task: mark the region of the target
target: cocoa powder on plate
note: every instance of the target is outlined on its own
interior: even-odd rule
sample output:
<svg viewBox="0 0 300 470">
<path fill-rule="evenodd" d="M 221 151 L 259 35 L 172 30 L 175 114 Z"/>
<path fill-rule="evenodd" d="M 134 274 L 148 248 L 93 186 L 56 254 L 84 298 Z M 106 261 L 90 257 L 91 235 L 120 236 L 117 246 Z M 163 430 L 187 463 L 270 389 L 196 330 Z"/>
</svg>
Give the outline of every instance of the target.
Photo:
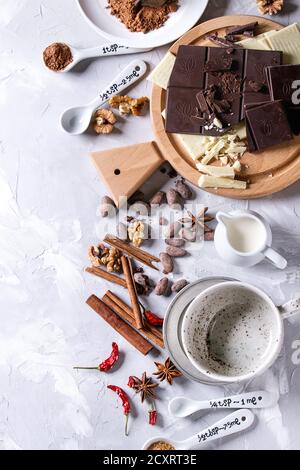
<svg viewBox="0 0 300 470">
<path fill-rule="evenodd" d="M 57 72 L 65 69 L 73 60 L 72 52 L 68 45 L 61 43 L 53 43 L 46 48 L 43 53 L 43 58 L 46 66 L 50 69 Z"/>
<path fill-rule="evenodd" d="M 114 15 L 132 32 L 141 32 L 146 33 L 159 28 L 164 25 L 168 18 L 170 13 L 175 12 L 178 8 L 178 0 L 167 0 L 163 6 L 155 7 L 143 6 L 142 3 L 135 0 L 108 0 L 108 5 L 112 15 Z"/>
</svg>

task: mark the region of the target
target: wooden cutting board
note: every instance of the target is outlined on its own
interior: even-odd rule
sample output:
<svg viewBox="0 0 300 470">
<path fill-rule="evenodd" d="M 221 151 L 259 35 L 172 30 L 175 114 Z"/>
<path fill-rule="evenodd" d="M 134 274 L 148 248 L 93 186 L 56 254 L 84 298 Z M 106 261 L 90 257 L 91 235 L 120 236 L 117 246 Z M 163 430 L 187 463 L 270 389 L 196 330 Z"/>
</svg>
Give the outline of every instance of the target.
<svg viewBox="0 0 300 470">
<path fill-rule="evenodd" d="M 151 106 L 151 113 L 152 125 L 155 135 L 155 141 L 92 154 L 92 159 L 97 169 L 110 191 L 112 196 L 117 204 L 120 196 L 130 197 L 151 175 L 166 159 L 178 173 L 187 180 L 197 186 L 200 174 L 196 168 L 195 163 L 182 146 L 176 135 L 166 133 L 162 112 L 165 108 L 166 100 L 166 92 L 154 84 L 152 93 Z M 216 189 L 211 189 L 207 191 L 226 197 L 241 199 L 252 199 L 266 196 L 282 190 L 294 183 L 300 179 L 300 135 L 289 143 L 274 147 L 257 154 L 246 153 L 242 158 L 243 170 L 242 177 L 250 182 L 248 190 Z M 222 35 L 227 27 L 245 24 L 255 21 L 259 21 L 259 34 L 275 29 L 282 29 L 283 26 L 273 21 L 260 17 L 243 15 L 222 17 L 208 21 L 189 31 L 170 48 L 170 52 L 176 55 L 179 45 L 212 45 L 205 37 L 215 31 Z"/>
</svg>

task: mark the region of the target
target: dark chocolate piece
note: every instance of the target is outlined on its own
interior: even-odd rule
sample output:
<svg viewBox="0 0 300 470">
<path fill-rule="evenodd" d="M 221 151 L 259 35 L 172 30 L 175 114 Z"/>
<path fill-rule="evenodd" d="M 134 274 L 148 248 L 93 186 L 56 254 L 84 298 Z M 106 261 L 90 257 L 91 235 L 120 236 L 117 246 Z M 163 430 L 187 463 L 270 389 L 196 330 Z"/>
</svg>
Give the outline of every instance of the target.
<svg viewBox="0 0 300 470">
<path fill-rule="evenodd" d="M 244 104 L 258 103 L 269 101 L 270 97 L 265 73 L 265 66 L 273 65 L 282 61 L 282 53 L 274 51 L 260 51 L 230 48 L 224 48 L 193 46 L 179 46 L 177 57 L 169 82 L 167 95 L 166 132 L 186 133 L 218 136 L 227 131 L 229 127 L 236 125 L 244 118 Z M 190 108 L 191 110 L 190 117 L 183 119 L 178 117 L 183 102 L 185 102 L 185 116 Z M 219 128 L 212 123 L 216 117 L 222 123 L 223 129 Z"/>
<path fill-rule="evenodd" d="M 175 64 L 169 82 L 169 86 L 196 88 L 203 89 L 205 86 L 205 78 L 204 67 L 207 57 L 207 47 L 187 46 L 179 46 Z"/>
<path fill-rule="evenodd" d="M 231 47 L 242 49 L 244 48 L 239 44 L 237 44 L 227 38 L 225 38 L 219 37 L 217 33 L 216 33 L 208 36 L 207 35 L 207 39 L 208 39 L 213 43 L 222 47 L 228 47 L 233 48 Z"/>
<path fill-rule="evenodd" d="M 248 108 L 246 111 L 247 126 L 248 124 L 250 146 L 255 145 L 257 151 L 261 151 L 272 146 L 281 144 L 285 142 L 293 139 L 293 135 L 282 101 L 273 101 L 256 107 Z"/>
<path fill-rule="evenodd" d="M 255 29 L 257 28 L 258 24 L 258 22 L 254 22 L 244 25 L 236 26 L 228 28 L 227 27 L 226 34 L 229 35 L 233 35 L 231 36 L 238 35 L 247 35 L 244 33 L 249 33 L 254 35 Z"/>
<path fill-rule="evenodd" d="M 270 89 L 270 95 L 272 100 L 283 100 L 287 106 L 300 106 L 300 94 L 299 92 L 295 94 L 296 89 L 299 89 L 300 85 L 300 65 L 282 65 L 280 66 L 271 66 L 267 68 L 267 75 L 269 83 Z M 292 86 L 298 80 L 298 86 Z M 295 102 L 296 95 L 298 96 L 298 100 Z"/>
<path fill-rule="evenodd" d="M 198 103 L 196 97 L 198 89 L 177 87 L 171 87 L 168 89 L 167 100 L 166 130 L 166 131 L 170 133 L 200 134 L 201 124 L 197 121 L 193 117 L 198 115 Z"/>
</svg>

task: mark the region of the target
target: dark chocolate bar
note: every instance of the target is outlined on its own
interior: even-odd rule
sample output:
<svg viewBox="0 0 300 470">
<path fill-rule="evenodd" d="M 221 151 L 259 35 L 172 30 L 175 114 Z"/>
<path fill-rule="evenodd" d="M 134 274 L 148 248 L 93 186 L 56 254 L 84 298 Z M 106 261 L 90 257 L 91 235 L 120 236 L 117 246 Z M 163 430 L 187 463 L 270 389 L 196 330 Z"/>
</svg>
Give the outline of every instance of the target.
<svg viewBox="0 0 300 470">
<path fill-rule="evenodd" d="M 272 100 L 283 100 L 292 130 L 297 136 L 300 132 L 300 65 L 284 65 L 280 66 L 275 66 L 267 67 L 266 72 L 270 90 L 270 95 Z"/>
<path fill-rule="evenodd" d="M 261 51 L 230 48 L 224 48 L 193 46 L 180 46 L 168 86 L 167 97 L 166 131 L 170 133 L 185 133 L 218 136 L 227 131 L 233 126 L 239 123 L 244 117 L 244 106 L 253 103 L 269 101 L 270 97 L 267 80 L 265 73 L 265 67 L 282 63 L 282 53 L 277 51 Z M 222 123 L 223 128 L 213 124 L 215 118 Z M 202 108 L 198 101 L 200 97 L 202 102 Z M 202 124 L 206 118 L 206 125 Z M 190 111 L 190 119 L 187 118 Z"/>
<path fill-rule="evenodd" d="M 272 101 L 274 102 L 265 103 L 255 107 L 251 106 L 245 109 L 247 127 L 249 148 L 253 151 L 261 151 L 272 146 L 281 144 L 285 142 L 293 139 L 293 135 L 284 106 L 282 101 Z"/>
</svg>

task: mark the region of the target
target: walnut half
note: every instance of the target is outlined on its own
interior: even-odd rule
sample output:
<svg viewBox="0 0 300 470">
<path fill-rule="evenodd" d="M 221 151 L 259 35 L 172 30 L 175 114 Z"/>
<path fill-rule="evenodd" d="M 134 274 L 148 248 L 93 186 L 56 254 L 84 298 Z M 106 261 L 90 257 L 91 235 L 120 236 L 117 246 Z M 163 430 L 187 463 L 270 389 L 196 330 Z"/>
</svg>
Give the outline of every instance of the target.
<svg viewBox="0 0 300 470">
<path fill-rule="evenodd" d="M 102 108 L 97 110 L 94 116 L 94 130 L 95 130 L 97 134 L 109 134 L 113 132 L 114 126 L 114 125 L 117 121 L 116 117 L 112 111 L 104 108 Z"/>
<path fill-rule="evenodd" d="M 282 9 L 284 4 L 284 0 L 256 0 L 258 7 L 259 10 L 261 14 L 270 14 L 268 15 L 278 14 Z"/>
<path fill-rule="evenodd" d="M 110 106 L 113 108 L 118 109 L 121 115 L 127 115 L 131 113 L 135 116 L 141 116 L 144 106 L 149 103 L 149 99 L 147 97 L 143 97 L 136 99 L 130 97 L 126 95 L 124 96 L 117 95 L 112 97 L 109 101 Z"/>
</svg>

